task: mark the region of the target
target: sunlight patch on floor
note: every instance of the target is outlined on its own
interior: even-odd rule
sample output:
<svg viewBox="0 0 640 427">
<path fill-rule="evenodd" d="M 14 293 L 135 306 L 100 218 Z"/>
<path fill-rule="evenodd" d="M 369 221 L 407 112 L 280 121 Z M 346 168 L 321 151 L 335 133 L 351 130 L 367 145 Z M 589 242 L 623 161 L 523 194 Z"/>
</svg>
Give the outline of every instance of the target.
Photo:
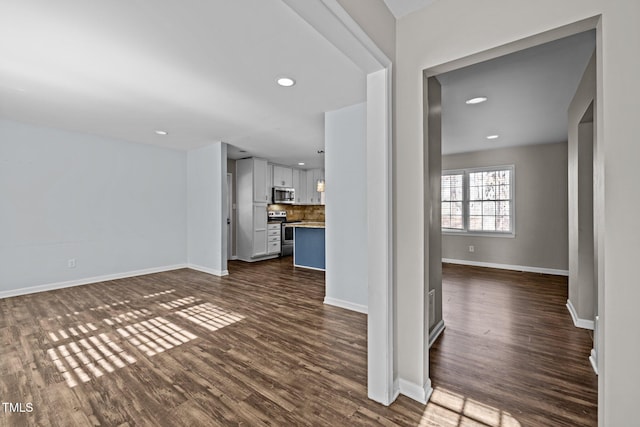
<svg viewBox="0 0 640 427">
<path fill-rule="evenodd" d="M 152 298 L 158 296 L 169 294 L 175 292 L 175 289 L 169 289 L 171 290 L 167 290 L 150 294 L 146 295 L 141 298 L 145 299 Z"/>
<path fill-rule="evenodd" d="M 436 387 L 433 392 L 419 425 L 424 426 L 463 427 L 469 426 L 492 427 L 521 427 L 521 424 L 509 413 L 500 409 L 450 391 Z"/>
<path fill-rule="evenodd" d="M 155 318 L 133 324 L 117 329 L 117 332 L 124 338 L 148 356 L 152 356 L 183 344 L 198 337 L 161 317 L 155 317 Z"/>
<path fill-rule="evenodd" d="M 102 305 L 94 307 L 89 308 L 90 311 L 101 310 L 102 310 L 123 305 L 130 303 L 130 300 L 122 300 L 124 301 L 120 301 L 113 303 L 109 303 Z"/>
<path fill-rule="evenodd" d="M 76 337 L 82 334 L 87 334 L 98 329 L 90 321 L 89 323 L 77 325 L 76 327 L 70 327 L 66 329 L 60 329 L 56 332 L 49 332 L 49 337 L 53 343 L 67 339 L 71 337 Z"/>
<path fill-rule="evenodd" d="M 175 312 L 180 316 L 205 328 L 211 331 L 215 331 L 219 329 L 244 319 L 244 316 L 228 311 L 226 311 L 210 303 L 205 303 L 183 309 Z"/>
<path fill-rule="evenodd" d="M 159 303 L 160 306 L 166 309 L 170 310 L 176 308 L 177 308 L 191 304 L 201 301 L 202 300 L 193 296 L 189 296 L 187 297 L 186 297 L 171 301 L 163 303 Z"/>
<path fill-rule="evenodd" d="M 97 336 L 92 336 L 48 349 L 47 354 L 63 377 L 69 387 L 74 387 L 81 383 L 90 381 L 92 377 L 98 378 L 117 369 L 136 362 L 135 358 L 128 354 L 120 347 L 106 334 L 102 333 Z"/>
<path fill-rule="evenodd" d="M 153 313 L 145 308 L 140 310 L 133 310 L 129 312 L 120 314 L 109 319 L 103 319 L 104 322 L 111 326 L 128 322 L 151 315 Z"/>
</svg>

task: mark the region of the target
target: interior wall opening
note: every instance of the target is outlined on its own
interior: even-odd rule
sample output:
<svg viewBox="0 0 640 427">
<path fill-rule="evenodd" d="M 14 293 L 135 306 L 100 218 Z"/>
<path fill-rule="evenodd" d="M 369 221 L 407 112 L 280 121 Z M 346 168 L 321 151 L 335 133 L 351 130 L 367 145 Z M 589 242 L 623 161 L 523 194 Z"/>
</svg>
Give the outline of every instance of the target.
<svg viewBox="0 0 640 427">
<path fill-rule="evenodd" d="M 568 231 L 568 167 L 567 110 L 596 45 L 596 20 L 578 23 L 486 52 L 426 70 L 424 74 L 425 172 L 425 228 L 430 232 L 425 241 L 429 272 L 425 279 L 425 307 L 429 333 L 429 373 L 434 389 L 473 394 L 480 388 L 504 387 L 504 382 L 513 381 L 514 390 L 527 385 L 531 390 L 530 377 L 544 362 L 539 353 L 555 339 L 560 343 L 581 334 L 579 346 L 564 346 L 564 351 L 580 358 L 572 374 L 577 383 L 582 377 L 589 386 L 578 391 L 584 398 L 582 412 L 588 425 L 597 423 L 598 380 L 591 370 L 583 347 L 588 345 L 594 360 L 598 339 L 574 327 L 562 300 L 568 298 L 569 254 Z M 528 61 L 538 62 L 531 75 L 519 77 L 548 87 L 546 101 L 534 85 L 518 94 L 509 85 L 518 83 L 518 78 L 509 75 Z M 544 122 L 544 110 L 553 110 L 558 116 L 558 105 L 562 105 L 564 137 L 559 139 L 552 131 L 534 133 Z M 544 71 L 545 54 L 551 62 L 565 61 L 564 67 L 573 67 L 566 83 L 553 82 L 554 75 Z M 498 119 L 500 112 L 494 104 L 506 103 L 517 95 L 530 122 L 518 127 L 516 104 L 502 113 L 507 117 L 501 125 Z M 528 302 L 534 306 L 552 294 L 555 306 L 551 309 L 539 306 L 543 314 L 530 311 L 522 299 L 530 298 L 528 286 L 544 287 L 545 291 Z M 486 87 L 506 83 L 502 92 L 485 92 L 482 87 L 473 89 L 471 76 L 487 72 Z M 581 119 L 580 131 L 586 133 L 590 125 L 591 151 L 594 155 L 593 124 L 584 124 L 595 115 Z M 593 275 L 597 278 L 597 243 L 590 243 Z M 593 314 L 597 315 L 598 281 L 591 283 Z M 457 372 L 456 376 L 471 378 L 457 383 L 434 370 Z M 595 194 L 592 158 L 590 175 L 592 214 Z M 526 357 L 509 351 L 521 345 L 531 353 Z M 525 240 L 524 249 L 518 250 L 517 239 Z M 499 376 L 481 375 L 483 371 L 490 373 L 502 371 Z M 492 61 L 504 67 L 492 70 Z M 563 217 L 565 222 L 559 225 L 555 218 Z M 553 244 L 559 238 L 564 238 L 564 244 Z M 538 141 L 525 136 L 536 134 Z M 554 90 L 554 84 L 565 86 Z M 595 370 L 598 361 L 591 360 Z M 466 364 L 467 374 L 460 370 Z M 591 236 L 595 233 L 592 219 Z M 598 193 L 595 203 L 603 197 Z"/>
</svg>

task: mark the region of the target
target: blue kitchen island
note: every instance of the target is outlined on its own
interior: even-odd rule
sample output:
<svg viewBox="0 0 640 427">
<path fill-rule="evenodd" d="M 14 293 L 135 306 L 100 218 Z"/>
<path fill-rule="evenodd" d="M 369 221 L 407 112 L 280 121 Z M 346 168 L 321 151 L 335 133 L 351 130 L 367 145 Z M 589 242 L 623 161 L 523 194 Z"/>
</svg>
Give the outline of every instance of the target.
<svg viewBox="0 0 640 427">
<path fill-rule="evenodd" d="M 318 270 L 325 271 L 325 227 L 324 223 L 316 222 L 303 222 L 295 225 L 294 234 L 294 266 Z"/>
</svg>

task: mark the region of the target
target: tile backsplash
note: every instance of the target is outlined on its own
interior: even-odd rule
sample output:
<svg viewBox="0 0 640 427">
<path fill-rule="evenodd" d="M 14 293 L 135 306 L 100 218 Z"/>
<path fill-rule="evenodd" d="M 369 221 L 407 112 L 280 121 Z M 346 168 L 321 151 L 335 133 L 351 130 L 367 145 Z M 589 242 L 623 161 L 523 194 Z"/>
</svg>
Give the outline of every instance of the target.
<svg viewBox="0 0 640 427">
<path fill-rule="evenodd" d="M 268 210 L 271 211 L 285 210 L 287 213 L 287 221 L 302 221 L 325 222 L 325 205 L 288 205 L 272 204 L 268 206 Z"/>
</svg>

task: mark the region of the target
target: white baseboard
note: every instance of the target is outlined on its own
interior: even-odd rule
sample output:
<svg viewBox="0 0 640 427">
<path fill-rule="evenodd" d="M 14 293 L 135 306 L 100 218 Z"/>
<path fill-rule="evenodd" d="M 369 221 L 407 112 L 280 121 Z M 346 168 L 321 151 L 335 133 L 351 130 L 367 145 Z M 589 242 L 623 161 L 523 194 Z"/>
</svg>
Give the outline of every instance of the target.
<svg viewBox="0 0 640 427">
<path fill-rule="evenodd" d="M 242 258 L 237 256 L 236 255 L 234 259 L 239 260 L 245 262 L 256 262 L 279 258 L 278 254 L 274 255 L 272 255 L 259 257 L 255 258 Z"/>
<path fill-rule="evenodd" d="M 595 349 L 592 349 L 589 358 L 589 360 L 594 371 L 596 375 L 598 375 L 597 360 L 596 356 Z"/>
<path fill-rule="evenodd" d="M 445 263 L 474 266 L 508 270 L 528 272 L 564 276 L 568 276 L 569 274 L 568 270 L 553 269 L 547 268 L 526 266 L 505 264 L 492 263 L 476 261 L 463 260 L 443 258 L 441 262 Z"/>
<path fill-rule="evenodd" d="M 188 264 L 187 267 L 188 268 L 198 271 L 206 273 L 217 276 L 226 276 L 229 274 L 228 270 L 218 270 L 194 264 Z"/>
<path fill-rule="evenodd" d="M 230 257 L 229 260 L 238 260 L 238 259 L 237 255 L 234 255 Z"/>
<path fill-rule="evenodd" d="M 577 327 L 585 329 L 594 330 L 595 325 L 593 320 L 582 319 L 578 317 L 577 313 L 573 305 L 570 300 L 567 300 L 566 306 L 572 318 L 574 325 Z"/>
<path fill-rule="evenodd" d="M 319 271 L 326 271 L 326 269 L 319 268 L 295 264 L 295 261 L 294 263 L 294 267 L 298 268 L 302 268 L 307 269 Z"/>
<path fill-rule="evenodd" d="M 429 340 L 428 345 L 430 349 L 432 345 L 438 338 L 441 335 L 445 328 L 444 320 L 443 319 L 438 322 L 429 335 Z"/>
<path fill-rule="evenodd" d="M 175 264 L 177 265 L 166 266 L 137 270 L 126 272 L 92 277 L 62 282 L 58 282 L 30 287 L 8 290 L 4 291 L 0 291 L 0 299 L 29 294 L 54 290 L 78 286 L 108 281 L 139 276 L 187 268 L 187 264 Z"/>
<path fill-rule="evenodd" d="M 393 382 L 393 389 L 392 398 L 390 404 L 394 402 L 398 397 L 400 394 L 400 390 L 399 379 L 397 378 L 395 378 Z"/>
<path fill-rule="evenodd" d="M 426 405 L 433 391 L 431 385 L 431 381 L 429 380 L 422 386 L 400 378 L 399 381 L 399 390 L 401 394 Z"/>
<path fill-rule="evenodd" d="M 368 313 L 368 307 L 364 305 L 354 303 L 342 300 L 329 297 L 325 297 L 324 304 L 330 305 L 366 314 Z"/>
</svg>

